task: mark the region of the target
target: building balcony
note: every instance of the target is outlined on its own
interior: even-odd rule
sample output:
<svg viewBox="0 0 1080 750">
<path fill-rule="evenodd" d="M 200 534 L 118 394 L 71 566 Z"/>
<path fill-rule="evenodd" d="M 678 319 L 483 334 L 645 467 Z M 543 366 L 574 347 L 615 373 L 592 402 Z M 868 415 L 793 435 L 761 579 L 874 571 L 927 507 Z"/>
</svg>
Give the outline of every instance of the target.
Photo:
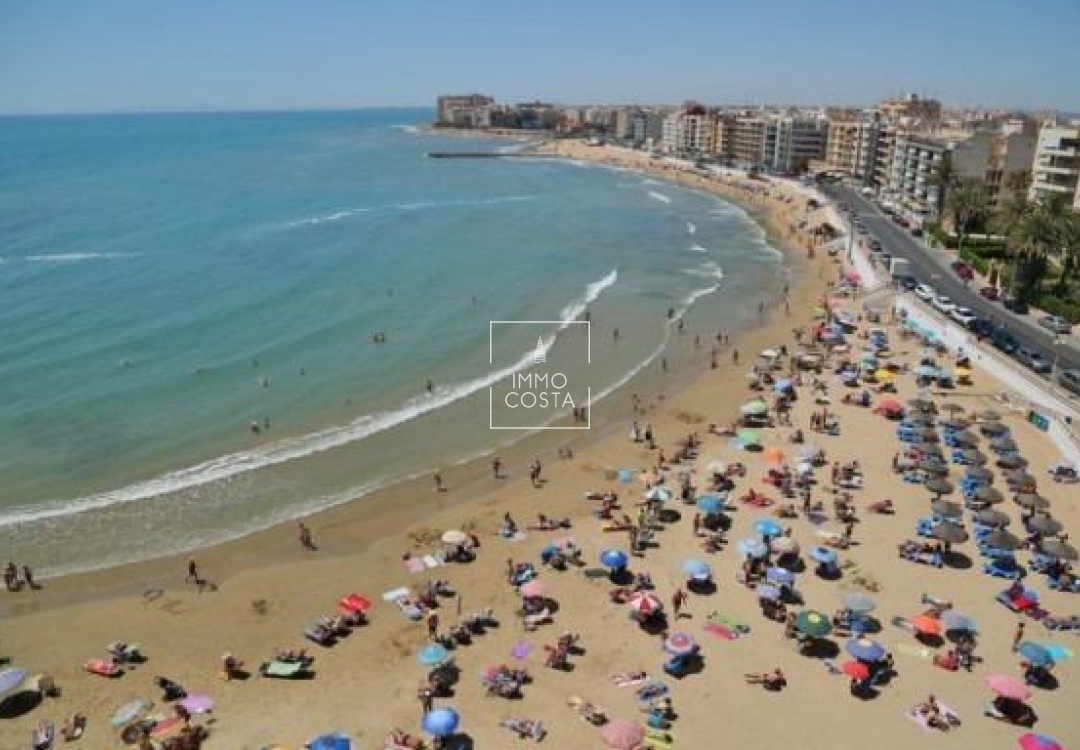
<svg viewBox="0 0 1080 750">
<path fill-rule="evenodd" d="M 1037 192 L 1051 192 L 1063 194 L 1071 194 L 1076 192 L 1077 187 L 1075 183 L 1070 185 L 1041 181 L 1033 181 L 1031 188 Z"/>
<path fill-rule="evenodd" d="M 1035 167 L 1036 174 L 1041 173 L 1055 174 L 1075 177 L 1080 175 L 1080 165 L 1059 165 L 1037 164 Z"/>
</svg>

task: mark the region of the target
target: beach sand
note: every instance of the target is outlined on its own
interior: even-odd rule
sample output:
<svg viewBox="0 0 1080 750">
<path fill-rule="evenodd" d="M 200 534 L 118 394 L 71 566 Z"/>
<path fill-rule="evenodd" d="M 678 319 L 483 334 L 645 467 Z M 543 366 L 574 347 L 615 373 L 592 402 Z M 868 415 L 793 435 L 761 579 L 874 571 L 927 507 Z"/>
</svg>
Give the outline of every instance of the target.
<svg viewBox="0 0 1080 750">
<path fill-rule="evenodd" d="M 496 481 L 485 461 L 445 473 L 449 491 L 435 494 L 429 480 L 408 483 L 309 519 L 319 552 L 302 550 L 293 524 L 194 555 L 218 589 L 201 593 L 183 582 L 184 559 L 167 559 L 48 583 L 43 591 L 4 595 L 0 653 L 34 672 L 51 673 L 64 692 L 21 717 L 0 719 L 0 747 L 23 747 L 33 724 L 46 717 L 58 722 L 77 709 L 91 717 L 86 736 L 75 746 L 100 749 L 120 746 L 107 716 L 133 698 L 159 699 L 152 676 L 165 675 L 216 700 L 207 748 L 254 749 L 277 742 L 293 748 L 331 728 L 347 732 L 363 747 L 379 747 L 392 726 L 416 732 L 421 711 L 415 693 L 426 672 L 414 655 L 427 641 L 426 630 L 380 600 L 381 592 L 441 577 L 462 595 L 463 613 L 491 606 L 502 625 L 453 653 L 462 675 L 452 699 L 435 701 L 457 707 L 475 747 L 502 748 L 524 744 L 498 725 L 508 715 L 542 720 L 549 732 L 545 745 L 556 748 L 602 747 L 598 731 L 566 707 L 568 697 L 579 696 L 605 707 L 610 717 L 641 721 L 631 688 L 615 688 L 609 675 L 639 669 L 661 677 L 662 645 L 628 619 L 626 608 L 608 603 L 606 579 L 590 579 L 577 570 L 541 572 L 559 606 L 552 623 L 527 633 L 514 615 L 519 599 L 504 579 L 507 558 L 539 564 L 539 550 L 552 539 L 572 534 L 591 568 L 604 547 L 626 547 L 626 535 L 601 532 L 585 491 L 615 489 L 632 517 L 642 486 L 614 484 L 606 473 L 619 467 L 650 469 L 657 455 L 627 438 L 629 407 L 624 424 L 574 445 L 574 458 L 563 461 L 544 451 L 544 487 L 530 487 L 525 466 L 532 455 L 527 444 L 503 455 L 509 477 Z M 987 674 L 1019 672 L 1009 644 L 1018 618 L 992 599 L 1006 585 L 975 570 L 933 569 L 898 560 L 895 548 L 929 507 L 925 489 L 901 482 L 888 468 L 897 445 L 892 424 L 858 407 L 836 406 L 844 427 L 839 437 L 811 436 L 831 459 L 859 459 L 868 481 L 855 495 L 858 508 L 888 496 L 898 508 L 894 517 L 861 513 L 853 547 L 840 555 L 879 583 L 877 616 L 884 624 L 878 639 L 895 653 L 898 675 L 874 701 L 852 698 L 846 678 L 830 675 L 822 660 L 798 655 L 778 625 L 761 617 L 754 592 L 735 582 L 740 559 L 735 544 L 765 512 L 739 505 L 725 551 L 707 556 L 691 533 L 692 507 L 670 502 L 683 516 L 657 534 L 661 545 L 632 560 L 631 569 L 649 571 L 665 604 L 683 580 L 679 565 L 690 556 L 710 561 L 719 587 L 711 596 L 690 595 L 689 616 L 672 625 L 698 638 L 706 668 L 679 681 L 667 679 L 679 718 L 672 729 L 676 747 L 863 747 L 868 741 L 888 750 L 931 742 L 951 747 L 1013 747 L 1022 731 L 981 716 Z M 761 327 L 737 339 L 743 363 L 734 367 L 726 350 L 716 371 L 687 374 L 692 384 L 669 394 L 641 394 L 649 421 L 666 451 L 691 430 L 705 437 L 697 467 L 715 460 L 744 461 L 750 469 L 734 495 L 752 486 L 775 497 L 777 491 L 759 482 L 767 465 L 759 455 L 737 450 L 724 438 L 705 435 L 708 422 L 729 423 L 748 396 L 746 365 L 761 348 L 791 341 L 791 327 L 806 324 L 836 266 L 822 253 L 807 262 L 793 228 L 805 215 L 800 199 L 758 195 L 685 176 L 682 181 L 738 199 L 792 247 L 797 269 L 791 288 L 791 316 L 773 308 Z M 893 616 L 917 614 L 923 593 L 946 597 L 980 622 L 982 663 L 972 674 L 947 672 L 914 654 L 915 639 L 888 623 Z M 220 656 L 228 650 L 254 667 L 277 647 L 306 647 L 317 656 L 313 681 L 221 681 L 217 675 Z M 1058 457 L 1047 437 L 1017 415 L 1006 417 L 1057 517 L 1070 531 L 1078 525 L 1073 489 L 1049 482 L 1044 472 Z M 1037 728 L 1069 746 L 1080 743 L 1074 665 L 1058 665 L 1059 690 L 1037 690 L 1031 703 L 1041 718 Z M 351 591 L 376 600 L 369 623 L 328 650 L 302 640 L 301 629 Z M 448 528 L 475 529 L 482 542 L 476 561 L 410 574 L 401 559 L 405 550 L 430 551 L 429 540 Z M 150 659 L 113 681 L 86 675 L 79 666 L 114 639 L 140 643 Z M 486 697 L 478 679 L 483 668 L 501 663 L 525 667 L 535 676 L 517 702 Z M 946 734 L 929 734 L 904 715 L 930 692 L 961 714 L 964 726 Z M 839 582 L 827 582 L 806 571 L 797 580 L 808 606 L 831 613 L 852 584 L 850 570 Z M 538 513 L 574 519 L 570 532 L 529 531 L 522 541 L 506 542 L 494 534 L 505 511 L 527 526 Z M 580 634 L 585 653 L 571 658 L 572 672 L 543 667 L 544 646 L 566 629 Z M 969 409 L 993 405 L 1000 385 L 978 370 L 973 383 L 948 398 Z M 717 609 L 751 625 L 748 637 L 726 642 L 703 632 L 704 616 Z M 779 694 L 744 684 L 743 673 L 783 668 L 791 684 Z M 1078 595 L 1045 593 L 1044 606 L 1054 613 L 1078 613 Z M 818 542 L 813 525 L 801 518 L 789 522 L 804 549 Z M 574 158 L 625 160 L 623 152 L 582 146 Z M 793 415 L 805 431 L 813 404 L 805 387 Z M 1038 623 L 1027 621 L 1031 638 L 1073 645 L 1071 635 L 1048 638 Z M 763 430 L 765 444 L 785 448 L 789 428 Z M 919 346 L 892 333 L 898 359 L 915 356 Z M 438 612 L 444 627 L 456 619 L 457 602 L 448 598 Z M 901 400 L 916 392 L 910 376 L 898 380 Z M 532 647 L 525 659 L 511 658 L 511 649 L 522 640 Z M 646 158 L 634 167 L 674 178 Z M 1018 507 L 1008 501 L 1000 506 L 1018 525 Z M 971 542 L 960 547 L 981 564 Z"/>
</svg>

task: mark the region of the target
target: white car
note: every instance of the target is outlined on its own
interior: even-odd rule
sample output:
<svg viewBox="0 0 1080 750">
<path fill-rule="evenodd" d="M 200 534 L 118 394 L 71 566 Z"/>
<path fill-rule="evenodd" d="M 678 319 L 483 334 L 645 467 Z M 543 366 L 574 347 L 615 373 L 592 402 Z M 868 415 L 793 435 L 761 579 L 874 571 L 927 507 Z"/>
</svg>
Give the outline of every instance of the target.
<svg viewBox="0 0 1080 750">
<path fill-rule="evenodd" d="M 957 306 L 950 298 L 944 295 L 937 295 L 931 302 L 932 307 L 945 314 L 951 313 Z"/>
<path fill-rule="evenodd" d="M 971 322 L 975 320 L 977 316 L 969 309 L 964 307 L 956 307 L 949 312 L 949 316 L 955 321 L 966 328 L 970 326 Z"/>
<path fill-rule="evenodd" d="M 913 290 L 916 296 L 923 300 L 928 302 L 934 299 L 936 295 L 932 287 L 925 284 L 919 284 Z"/>
</svg>

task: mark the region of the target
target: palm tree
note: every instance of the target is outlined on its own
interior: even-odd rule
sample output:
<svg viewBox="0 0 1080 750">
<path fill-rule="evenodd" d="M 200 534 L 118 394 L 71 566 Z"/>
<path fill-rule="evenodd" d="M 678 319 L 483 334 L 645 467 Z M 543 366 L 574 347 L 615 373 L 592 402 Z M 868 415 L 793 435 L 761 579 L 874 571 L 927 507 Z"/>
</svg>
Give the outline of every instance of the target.
<svg viewBox="0 0 1080 750">
<path fill-rule="evenodd" d="M 958 237 L 958 255 L 962 253 L 964 237 L 974 221 L 981 216 L 986 215 L 990 207 L 991 197 L 985 183 L 978 179 L 966 178 L 956 182 L 952 190 L 948 194 L 947 201 L 945 205 L 952 217 L 954 228 Z"/>
</svg>

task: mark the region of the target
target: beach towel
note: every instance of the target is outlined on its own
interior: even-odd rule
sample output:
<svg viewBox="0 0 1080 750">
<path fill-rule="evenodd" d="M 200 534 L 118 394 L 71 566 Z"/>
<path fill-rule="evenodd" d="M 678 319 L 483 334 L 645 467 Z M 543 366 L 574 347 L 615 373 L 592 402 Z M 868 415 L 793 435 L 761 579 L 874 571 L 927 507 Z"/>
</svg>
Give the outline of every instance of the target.
<svg viewBox="0 0 1080 750">
<path fill-rule="evenodd" d="M 704 626 L 704 631 L 708 634 L 725 641 L 733 641 L 740 638 L 742 634 L 723 625 L 709 623 Z"/>
<path fill-rule="evenodd" d="M 382 594 L 382 599 L 387 602 L 392 602 L 405 597 L 409 596 L 409 589 L 406 587 L 402 587 L 390 590 Z"/>
<path fill-rule="evenodd" d="M 588 568 L 581 571 L 584 576 L 591 579 L 607 578 L 610 572 L 603 568 Z"/>
<path fill-rule="evenodd" d="M 952 709 L 938 701 L 937 703 L 941 717 L 946 720 L 950 727 L 960 725 L 960 719 L 958 714 Z M 906 716 L 926 731 L 932 731 L 936 729 L 930 726 L 926 716 L 916 711 L 914 707 L 906 712 Z"/>
<path fill-rule="evenodd" d="M 919 647 L 909 643 L 895 643 L 892 651 L 925 660 L 932 659 L 932 653 L 930 649 L 923 647 Z"/>
<path fill-rule="evenodd" d="M 644 684 L 648 679 L 647 675 L 636 679 L 614 679 L 614 682 L 617 687 L 635 687 Z"/>
<path fill-rule="evenodd" d="M 423 565 L 429 568 L 433 568 L 438 567 L 444 564 L 441 560 L 431 555 L 426 555 L 422 557 Z"/>
<path fill-rule="evenodd" d="M 722 626 L 741 634 L 746 634 L 750 632 L 750 626 L 730 615 L 719 612 L 713 612 L 708 615 L 706 619 L 709 624 L 714 625 Z"/>
<path fill-rule="evenodd" d="M 421 572 L 425 569 L 425 565 L 422 559 L 415 557 L 411 557 L 404 561 L 405 566 L 408 572 L 415 573 Z"/>
<path fill-rule="evenodd" d="M 525 659 L 531 651 L 531 645 L 527 642 L 523 641 L 519 641 L 513 645 L 510 652 L 512 657 L 518 659 Z"/>
</svg>

